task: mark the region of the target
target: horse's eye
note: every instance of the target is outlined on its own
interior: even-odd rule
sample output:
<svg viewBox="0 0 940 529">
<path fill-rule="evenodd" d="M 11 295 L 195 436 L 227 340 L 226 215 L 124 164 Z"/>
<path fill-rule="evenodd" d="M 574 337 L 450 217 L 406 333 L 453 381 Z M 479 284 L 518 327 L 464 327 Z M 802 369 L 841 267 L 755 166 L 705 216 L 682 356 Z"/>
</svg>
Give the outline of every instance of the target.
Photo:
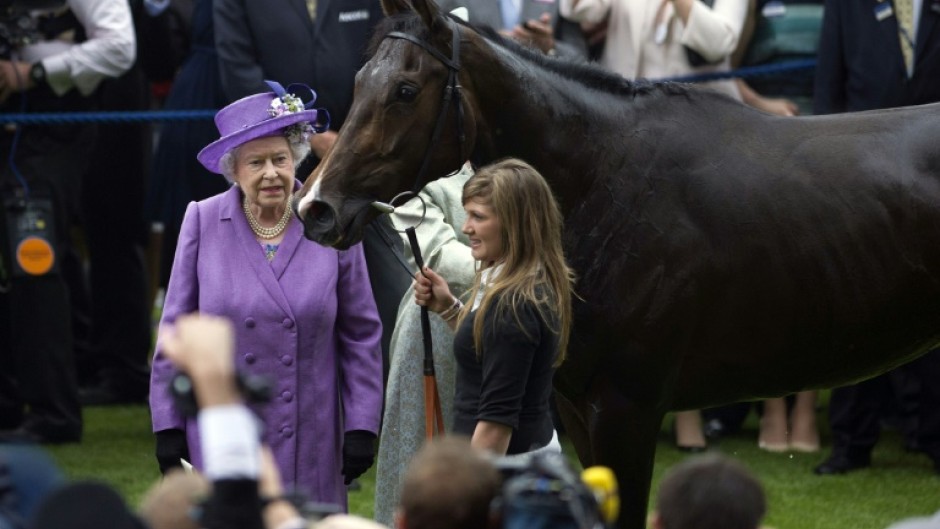
<svg viewBox="0 0 940 529">
<path fill-rule="evenodd" d="M 412 86 L 403 84 L 398 86 L 396 95 L 398 100 L 405 102 L 413 102 L 416 97 L 418 92 L 416 88 Z"/>
</svg>

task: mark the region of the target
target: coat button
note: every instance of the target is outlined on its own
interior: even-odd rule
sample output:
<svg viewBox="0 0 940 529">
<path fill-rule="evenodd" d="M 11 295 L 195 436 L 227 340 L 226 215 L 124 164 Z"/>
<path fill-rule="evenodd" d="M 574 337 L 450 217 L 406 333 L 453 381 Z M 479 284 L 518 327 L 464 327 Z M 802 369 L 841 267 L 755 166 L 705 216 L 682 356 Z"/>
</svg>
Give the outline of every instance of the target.
<svg viewBox="0 0 940 529">
<path fill-rule="evenodd" d="M 281 435 L 285 438 L 290 438 L 292 437 L 294 432 L 292 428 L 287 426 L 284 426 L 280 431 Z"/>
<path fill-rule="evenodd" d="M 293 359 L 294 358 L 289 355 L 283 355 L 281 358 L 282 363 L 286 366 L 291 366 L 293 363 Z"/>
<path fill-rule="evenodd" d="M 253 318 L 249 317 L 244 320 L 245 327 L 250 328 L 254 328 L 256 324 L 255 320 Z"/>
<path fill-rule="evenodd" d="M 284 328 L 289 329 L 293 328 L 294 324 L 293 320 L 289 319 L 290 318 L 285 318 L 282 323 Z"/>
<path fill-rule="evenodd" d="M 252 353 L 248 353 L 244 355 L 245 362 L 250 365 L 254 364 L 256 361 L 256 356 Z"/>
<path fill-rule="evenodd" d="M 292 392 L 288 391 L 284 391 L 281 396 L 283 401 L 289 403 L 293 400 L 293 396 Z"/>
</svg>

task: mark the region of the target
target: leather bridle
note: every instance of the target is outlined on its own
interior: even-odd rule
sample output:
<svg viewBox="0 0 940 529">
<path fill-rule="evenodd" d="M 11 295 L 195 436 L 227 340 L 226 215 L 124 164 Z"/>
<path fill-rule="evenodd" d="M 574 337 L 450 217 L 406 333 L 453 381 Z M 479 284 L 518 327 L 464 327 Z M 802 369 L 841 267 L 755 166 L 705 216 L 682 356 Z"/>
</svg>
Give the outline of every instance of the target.
<svg viewBox="0 0 940 529">
<path fill-rule="evenodd" d="M 436 58 L 449 69 L 447 83 L 444 89 L 442 104 L 432 134 L 431 139 L 416 177 L 412 190 L 413 195 L 417 195 L 424 184 L 424 179 L 429 167 L 430 161 L 438 142 L 450 107 L 452 103 L 456 106 L 456 123 L 460 154 L 459 160 L 461 165 L 466 161 L 465 146 L 465 133 L 463 129 L 463 110 L 461 92 L 458 76 L 460 69 L 460 35 L 457 23 L 451 19 L 447 19 L 452 27 L 452 54 L 449 58 L 425 41 L 412 35 L 397 31 L 388 33 L 386 37 L 406 40 L 419 46 Z"/>
</svg>

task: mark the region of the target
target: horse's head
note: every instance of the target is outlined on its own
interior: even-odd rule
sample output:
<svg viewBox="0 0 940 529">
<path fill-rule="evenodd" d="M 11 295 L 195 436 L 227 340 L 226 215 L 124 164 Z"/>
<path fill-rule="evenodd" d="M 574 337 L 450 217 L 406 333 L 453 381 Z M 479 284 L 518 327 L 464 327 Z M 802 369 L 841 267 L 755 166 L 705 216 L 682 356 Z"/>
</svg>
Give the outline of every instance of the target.
<svg viewBox="0 0 940 529">
<path fill-rule="evenodd" d="M 304 226 L 305 237 L 324 245 L 345 249 L 362 239 L 364 227 L 382 212 L 381 206 L 403 191 L 417 190 L 429 181 L 457 170 L 469 155 L 476 137 L 475 105 L 472 94 L 459 83 L 461 32 L 472 34 L 441 13 L 432 0 L 383 0 L 383 8 L 388 16 L 378 27 L 370 47 L 371 58 L 357 74 L 354 102 L 334 146 L 296 196 L 294 207 Z"/>
</svg>

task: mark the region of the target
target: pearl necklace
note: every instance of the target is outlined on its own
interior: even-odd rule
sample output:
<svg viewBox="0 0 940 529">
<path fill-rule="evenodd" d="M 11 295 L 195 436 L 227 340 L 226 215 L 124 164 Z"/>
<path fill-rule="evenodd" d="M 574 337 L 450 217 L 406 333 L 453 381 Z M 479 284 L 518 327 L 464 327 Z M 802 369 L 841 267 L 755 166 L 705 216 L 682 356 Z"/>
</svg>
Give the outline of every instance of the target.
<svg viewBox="0 0 940 529">
<path fill-rule="evenodd" d="M 264 240 L 272 239 L 277 237 L 282 234 L 286 227 L 292 216 L 292 211 L 291 204 L 293 195 L 288 196 L 287 205 L 282 216 L 275 226 L 270 228 L 262 226 L 250 211 L 247 194 L 243 199 L 243 211 L 252 230 L 257 237 Z"/>
</svg>

